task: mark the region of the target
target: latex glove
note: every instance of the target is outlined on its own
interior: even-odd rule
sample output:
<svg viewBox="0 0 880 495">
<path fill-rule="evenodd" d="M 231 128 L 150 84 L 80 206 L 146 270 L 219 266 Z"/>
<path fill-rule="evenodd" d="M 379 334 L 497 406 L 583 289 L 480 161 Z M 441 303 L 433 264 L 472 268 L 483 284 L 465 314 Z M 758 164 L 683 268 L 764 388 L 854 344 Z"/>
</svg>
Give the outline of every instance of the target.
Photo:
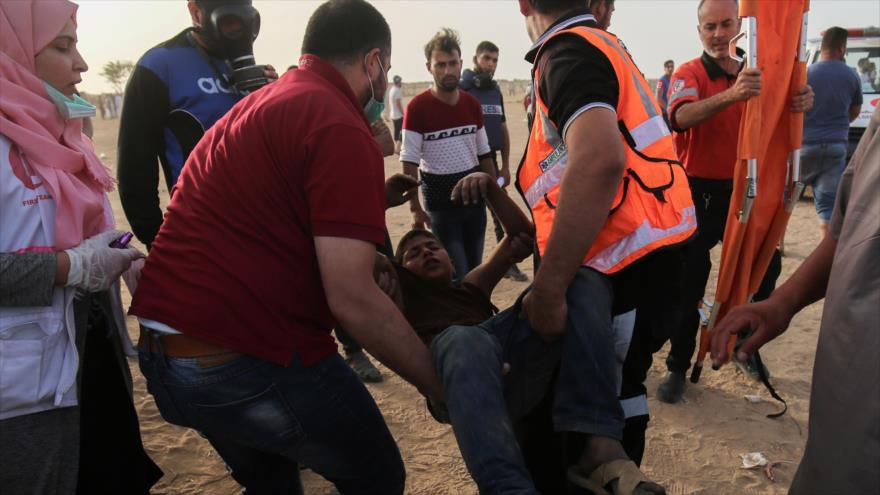
<svg viewBox="0 0 880 495">
<path fill-rule="evenodd" d="M 129 292 L 132 296 L 135 294 L 139 281 L 141 275 L 141 271 L 145 264 L 145 259 L 135 259 L 132 263 L 129 269 L 122 273 L 121 277 L 128 288 Z"/>
<path fill-rule="evenodd" d="M 64 251 L 70 259 L 70 266 L 66 286 L 74 287 L 90 292 L 100 292 L 108 289 L 131 264 L 133 260 L 145 257 L 142 253 L 133 247 L 119 248 L 112 248 L 108 245 L 121 236 L 124 232 L 112 230 L 94 236 L 84 241 L 78 246 Z"/>
</svg>

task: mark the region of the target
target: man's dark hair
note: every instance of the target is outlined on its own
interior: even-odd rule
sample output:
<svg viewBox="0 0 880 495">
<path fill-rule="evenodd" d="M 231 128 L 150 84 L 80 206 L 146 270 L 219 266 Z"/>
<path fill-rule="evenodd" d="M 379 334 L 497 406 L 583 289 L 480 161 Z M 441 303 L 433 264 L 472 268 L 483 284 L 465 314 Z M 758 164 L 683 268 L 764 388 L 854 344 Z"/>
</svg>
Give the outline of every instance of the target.
<svg viewBox="0 0 880 495">
<path fill-rule="evenodd" d="M 612 5 L 615 1 L 616 0 L 588 0 L 587 4 L 588 8 L 592 10 L 594 8 L 601 4 L 608 6 Z"/>
<path fill-rule="evenodd" d="M 419 237 L 428 237 L 437 241 L 440 242 L 439 238 L 431 231 L 423 229 L 413 229 L 406 233 L 399 241 L 395 253 L 395 258 L 398 263 L 402 265 L 405 252 L 406 244 L 413 239 Z"/>
<path fill-rule="evenodd" d="M 563 13 L 574 9 L 581 8 L 585 6 L 584 0 L 529 0 L 531 7 L 542 14 L 548 14 Z M 596 0 L 591 0 L 591 3 Z"/>
<path fill-rule="evenodd" d="M 365 0 L 329 0 L 317 8 L 309 20 L 303 41 L 301 52 L 305 54 L 312 54 L 333 62 L 353 63 L 371 49 L 380 48 L 383 53 L 389 53 L 391 45 L 391 34 L 389 26 L 380 12 Z"/>
<path fill-rule="evenodd" d="M 460 57 L 461 55 L 460 43 L 457 31 L 448 28 L 443 28 L 432 37 L 424 47 L 426 59 L 429 63 L 430 61 L 432 52 L 436 50 L 449 53 L 457 52 Z"/>
<path fill-rule="evenodd" d="M 664 67 L 667 65 L 674 64 L 674 61 L 670 59 L 671 60 L 667 60 L 663 63 Z"/>
<path fill-rule="evenodd" d="M 843 50 L 847 44 L 848 34 L 847 30 L 843 28 L 835 26 L 826 30 L 822 38 L 821 46 L 821 50 Z"/>
<path fill-rule="evenodd" d="M 497 45 L 490 41 L 483 41 L 478 44 L 476 48 L 475 53 L 477 55 L 484 52 L 498 53 L 500 51 Z"/>
</svg>

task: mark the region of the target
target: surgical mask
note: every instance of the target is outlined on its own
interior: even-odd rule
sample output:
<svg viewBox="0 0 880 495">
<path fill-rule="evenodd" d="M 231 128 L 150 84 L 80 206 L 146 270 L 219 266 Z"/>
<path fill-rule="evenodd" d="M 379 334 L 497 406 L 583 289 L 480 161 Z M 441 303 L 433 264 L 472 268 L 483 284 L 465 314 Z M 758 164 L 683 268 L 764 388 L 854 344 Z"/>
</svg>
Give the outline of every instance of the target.
<svg viewBox="0 0 880 495">
<path fill-rule="evenodd" d="M 371 91 L 371 97 L 363 109 L 366 117 L 370 124 L 372 124 L 380 120 L 385 107 L 384 101 L 376 100 L 373 84 L 368 72 L 367 73 Z M 377 59 L 383 78 L 386 77 L 384 68 L 382 65 L 381 60 Z"/>
<path fill-rule="evenodd" d="M 44 81 L 43 83 L 48 95 L 55 105 L 63 119 L 67 120 L 91 117 L 96 116 L 96 107 L 86 100 L 75 94 L 71 99 L 56 89 L 51 85 Z"/>
</svg>

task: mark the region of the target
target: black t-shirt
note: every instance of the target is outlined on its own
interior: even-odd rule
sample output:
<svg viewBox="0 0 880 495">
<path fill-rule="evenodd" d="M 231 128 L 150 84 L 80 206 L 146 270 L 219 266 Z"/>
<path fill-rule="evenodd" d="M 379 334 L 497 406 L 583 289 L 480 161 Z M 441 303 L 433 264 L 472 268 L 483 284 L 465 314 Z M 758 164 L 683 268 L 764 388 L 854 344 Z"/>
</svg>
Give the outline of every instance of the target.
<svg viewBox="0 0 880 495">
<path fill-rule="evenodd" d="M 423 280 L 405 268 L 395 264 L 399 280 L 399 286 L 403 297 L 404 305 L 403 314 L 413 328 L 426 345 L 430 345 L 432 339 L 448 327 L 454 325 L 477 325 L 490 318 L 496 313 L 497 309 L 486 294 L 474 285 L 467 283 L 456 283 L 443 286 Z"/>
<path fill-rule="evenodd" d="M 548 117 L 561 133 L 571 118 L 589 105 L 604 104 L 616 109 L 618 104 L 619 88 L 616 74 L 610 61 L 603 52 L 582 38 L 572 34 L 564 34 L 556 37 L 545 43 L 537 60 L 538 48 L 534 49 L 527 54 L 526 59 L 540 69 L 541 78 L 538 82 L 540 96 L 548 108 Z M 573 18 L 590 13 L 586 10 L 576 10 L 562 17 L 548 29 L 548 33 L 563 25 L 565 29 L 578 26 L 598 28 L 597 24 L 591 20 L 572 23 L 566 22 Z"/>
</svg>

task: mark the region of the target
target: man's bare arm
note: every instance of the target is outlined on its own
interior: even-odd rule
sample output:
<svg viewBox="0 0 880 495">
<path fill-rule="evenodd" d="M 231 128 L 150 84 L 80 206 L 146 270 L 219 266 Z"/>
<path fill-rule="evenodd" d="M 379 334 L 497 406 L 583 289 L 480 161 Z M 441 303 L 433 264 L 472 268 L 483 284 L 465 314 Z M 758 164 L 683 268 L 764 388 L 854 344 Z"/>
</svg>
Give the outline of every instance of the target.
<svg viewBox="0 0 880 495">
<path fill-rule="evenodd" d="M 761 94 L 761 71 L 757 69 L 744 69 L 738 76 L 736 81 L 732 87 L 722 92 L 705 99 L 693 102 L 684 103 L 674 108 L 672 118 L 674 128 L 684 130 L 697 126 L 733 104 Z"/>
<path fill-rule="evenodd" d="M 568 165 L 563 177 L 551 233 L 542 258 L 541 266 L 535 276 L 533 289 L 524 299 L 524 310 L 533 329 L 547 339 L 558 338 L 564 330 L 567 312 L 566 291 L 605 222 L 617 192 L 625 166 L 625 152 L 614 112 L 602 107 L 596 107 L 585 112 L 571 122 L 564 139 L 568 152 Z"/>
<path fill-rule="evenodd" d="M 535 227 L 525 214 L 497 183 L 491 175 L 481 172 L 475 172 L 460 180 L 452 191 L 452 202 L 466 205 L 475 203 L 481 200 L 487 201 L 501 223 L 505 233 L 509 236 L 516 236 L 520 233 L 532 234 Z"/>
<path fill-rule="evenodd" d="M 425 211 L 420 202 L 419 194 L 414 194 L 409 198 L 410 208 L 413 218 L 412 228 L 419 229 L 430 228 L 431 226 L 430 218 Z M 419 177 L 419 168 L 417 164 L 410 162 L 402 161 L 404 174 L 408 175 L 418 181 Z"/>
<path fill-rule="evenodd" d="M 859 115 L 861 112 L 861 105 L 854 105 L 850 107 L 849 112 L 849 122 L 853 122 Z"/>
<path fill-rule="evenodd" d="M 490 156 L 488 156 L 479 160 L 479 165 L 481 172 L 485 173 L 492 177 L 493 180 L 495 180 L 497 176 L 494 162 Z"/>
<path fill-rule="evenodd" d="M 506 235 L 498 245 L 486 261 L 470 271 L 463 281 L 471 284 L 478 288 L 489 298 L 497 285 L 512 266 L 516 263 L 520 262 L 533 253 L 534 240 L 531 235 L 523 232 L 515 236 Z"/>
<path fill-rule="evenodd" d="M 430 352 L 421 341 L 394 304 L 378 287 L 373 276 L 376 257 L 375 247 L 370 243 L 358 240 L 334 237 L 315 237 L 315 244 L 319 266 L 326 296 L 333 315 L 352 337 L 380 361 L 413 385 L 422 393 L 435 400 L 443 401 L 442 387 L 434 371 Z"/>
</svg>

